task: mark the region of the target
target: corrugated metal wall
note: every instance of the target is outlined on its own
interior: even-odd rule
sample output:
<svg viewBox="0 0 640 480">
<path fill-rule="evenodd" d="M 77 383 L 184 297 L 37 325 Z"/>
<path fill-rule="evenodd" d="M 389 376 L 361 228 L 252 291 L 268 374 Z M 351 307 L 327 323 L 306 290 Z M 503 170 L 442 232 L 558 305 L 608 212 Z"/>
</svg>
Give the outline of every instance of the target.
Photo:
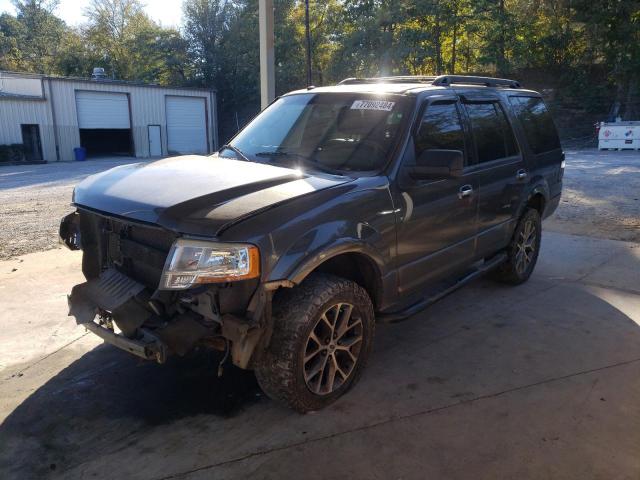
<svg viewBox="0 0 640 480">
<path fill-rule="evenodd" d="M 162 146 L 163 154 L 167 155 L 167 139 L 165 101 L 165 96 L 192 96 L 204 98 L 207 106 L 208 134 L 209 150 L 213 151 L 217 146 L 217 127 L 215 123 L 215 92 L 166 88 L 124 85 L 105 82 L 67 80 L 51 79 L 51 85 L 55 114 L 59 132 L 61 160 L 68 160 L 73 158 L 73 148 L 80 145 L 75 95 L 75 91 L 94 91 L 119 92 L 128 94 L 131 111 L 132 129 L 136 157 L 149 157 L 148 125 L 161 125 Z M 212 109 L 212 100 L 214 104 Z"/>
<path fill-rule="evenodd" d="M 0 144 L 22 143 L 20 124 L 39 124 L 40 128 L 44 160 L 49 162 L 56 161 L 54 119 L 57 127 L 60 160 L 67 161 L 74 160 L 73 148 L 80 146 L 79 128 L 76 107 L 76 91 L 92 91 L 119 92 L 128 94 L 129 103 L 131 111 L 131 125 L 136 157 L 149 157 L 148 125 L 160 125 L 161 129 L 163 155 L 167 155 L 167 138 L 165 100 L 165 96 L 181 96 L 200 97 L 205 99 L 207 112 L 207 133 L 209 150 L 214 151 L 217 147 L 217 117 L 215 92 L 200 90 L 128 85 L 115 83 L 64 79 L 44 79 L 45 100 L 33 100 L 0 98 Z"/>
<path fill-rule="evenodd" d="M 11 94 L 45 98 L 44 97 L 43 84 L 41 77 L 32 77 L 20 76 L 4 72 L 0 72 L 0 92 L 7 94 Z"/>
<path fill-rule="evenodd" d="M 55 146 L 53 123 L 50 110 L 45 100 L 21 100 L 6 98 L 0 98 L 0 144 L 20 144 L 23 142 L 21 130 L 21 124 L 35 124 L 39 125 L 44 161 L 56 161 Z"/>
</svg>

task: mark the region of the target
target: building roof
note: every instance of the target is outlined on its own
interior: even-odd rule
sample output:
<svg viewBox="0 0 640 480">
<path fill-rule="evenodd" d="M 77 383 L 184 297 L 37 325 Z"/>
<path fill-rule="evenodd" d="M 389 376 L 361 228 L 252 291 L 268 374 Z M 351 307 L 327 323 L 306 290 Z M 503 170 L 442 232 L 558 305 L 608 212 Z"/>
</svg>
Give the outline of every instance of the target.
<svg viewBox="0 0 640 480">
<path fill-rule="evenodd" d="M 37 78 L 45 80 L 58 81 L 83 82 L 92 83 L 130 86 L 156 88 L 175 89 L 201 91 L 211 92 L 217 90 L 214 88 L 210 88 L 191 86 L 185 86 L 163 85 L 152 83 L 146 83 L 138 81 L 130 81 L 110 79 L 106 78 L 102 79 L 95 79 L 83 77 L 72 77 L 56 76 L 32 73 L 5 71 L 0 71 L 0 76 L 19 78 Z"/>
</svg>

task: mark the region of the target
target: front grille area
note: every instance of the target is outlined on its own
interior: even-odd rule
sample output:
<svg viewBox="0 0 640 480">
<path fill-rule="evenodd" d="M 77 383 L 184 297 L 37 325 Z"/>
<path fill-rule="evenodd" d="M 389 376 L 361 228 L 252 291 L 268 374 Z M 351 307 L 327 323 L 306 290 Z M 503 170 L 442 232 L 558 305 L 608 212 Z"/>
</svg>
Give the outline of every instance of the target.
<svg viewBox="0 0 640 480">
<path fill-rule="evenodd" d="M 96 254 L 99 258 L 99 271 L 112 267 L 138 281 L 153 290 L 158 288 L 165 261 L 171 247 L 176 237 L 175 233 L 156 227 L 109 217 L 103 217 L 86 211 L 81 213 L 85 218 L 85 225 L 91 225 L 92 232 L 87 235 L 83 231 L 83 246 L 84 254 Z M 94 243 L 93 248 L 85 248 L 85 240 L 88 236 L 88 244 Z"/>
</svg>

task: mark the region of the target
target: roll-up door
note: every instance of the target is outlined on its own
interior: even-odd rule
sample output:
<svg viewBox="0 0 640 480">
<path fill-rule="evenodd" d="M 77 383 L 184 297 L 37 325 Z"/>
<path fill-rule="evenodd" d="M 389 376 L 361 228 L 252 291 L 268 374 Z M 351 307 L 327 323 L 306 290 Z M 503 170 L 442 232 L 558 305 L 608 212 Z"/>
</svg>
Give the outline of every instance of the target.
<svg viewBox="0 0 640 480">
<path fill-rule="evenodd" d="M 166 96 L 166 103 L 167 137 L 168 145 L 168 149 L 170 153 L 207 153 L 207 135 L 205 98 L 191 97 Z"/>
<path fill-rule="evenodd" d="M 76 101 L 78 121 L 80 129 L 130 129 L 129 109 L 127 95 L 122 93 L 101 92 L 93 91 L 78 91 L 76 94 Z"/>
</svg>

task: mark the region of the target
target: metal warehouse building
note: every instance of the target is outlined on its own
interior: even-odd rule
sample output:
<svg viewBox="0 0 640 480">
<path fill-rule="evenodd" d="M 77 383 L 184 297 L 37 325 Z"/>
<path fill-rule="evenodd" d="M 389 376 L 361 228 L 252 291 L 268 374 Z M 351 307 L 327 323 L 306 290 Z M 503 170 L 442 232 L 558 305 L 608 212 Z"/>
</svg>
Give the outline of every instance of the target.
<svg viewBox="0 0 640 480">
<path fill-rule="evenodd" d="M 0 144 L 23 144 L 27 160 L 62 161 L 74 159 L 74 147 L 85 147 L 88 156 L 127 155 L 141 158 L 186 153 L 209 153 L 217 149 L 216 91 L 201 89 L 165 87 L 104 79 L 101 69 L 95 69 L 91 79 L 57 77 L 5 72 L 0 72 Z"/>
</svg>

